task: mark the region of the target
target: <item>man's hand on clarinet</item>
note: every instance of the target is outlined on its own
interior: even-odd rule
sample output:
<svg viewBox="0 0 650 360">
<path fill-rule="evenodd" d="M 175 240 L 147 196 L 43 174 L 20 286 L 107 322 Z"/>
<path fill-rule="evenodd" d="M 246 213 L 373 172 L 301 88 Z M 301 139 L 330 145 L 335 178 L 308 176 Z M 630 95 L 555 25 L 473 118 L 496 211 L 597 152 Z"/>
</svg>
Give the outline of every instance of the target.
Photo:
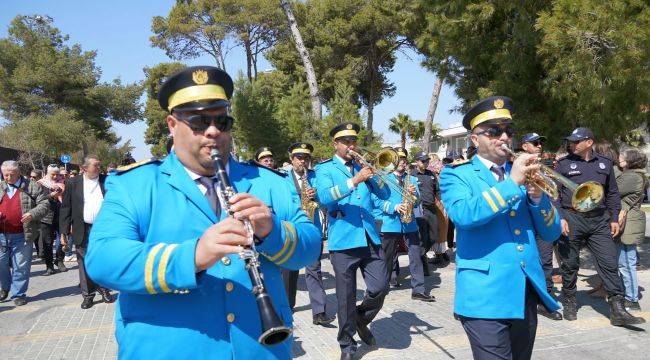
<svg viewBox="0 0 650 360">
<path fill-rule="evenodd" d="M 195 255 L 195 268 L 197 272 L 208 269 L 223 257 L 228 254 L 237 253 L 241 252 L 243 246 L 249 246 L 251 241 L 243 222 L 231 217 L 227 218 L 209 227 L 201 236 L 196 246 Z"/>
<path fill-rule="evenodd" d="M 260 200 L 252 195 L 247 193 L 238 193 L 230 199 L 231 209 L 235 218 L 241 220 L 248 219 L 253 227 L 255 235 L 259 238 L 264 238 L 270 233 L 273 227 L 272 213 L 269 207 Z"/>
</svg>

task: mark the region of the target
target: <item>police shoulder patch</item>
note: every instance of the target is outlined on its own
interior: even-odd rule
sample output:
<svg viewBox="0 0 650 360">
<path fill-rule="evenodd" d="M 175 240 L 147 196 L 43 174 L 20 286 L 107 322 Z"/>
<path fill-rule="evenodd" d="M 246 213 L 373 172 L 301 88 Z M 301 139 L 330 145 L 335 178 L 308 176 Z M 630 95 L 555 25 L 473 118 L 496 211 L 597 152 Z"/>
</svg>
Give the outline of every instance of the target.
<svg viewBox="0 0 650 360">
<path fill-rule="evenodd" d="M 466 159 L 459 159 L 449 164 L 448 165 L 448 166 L 455 167 L 466 164 L 470 163 L 470 160 Z"/>
<path fill-rule="evenodd" d="M 148 159 L 147 159 L 136 162 L 131 164 L 118 167 L 115 171 L 115 173 L 119 175 L 127 172 L 131 170 L 147 164 L 154 163 L 160 163 L 160 160 L 157 159 L 153 157 Z"/>
<path fill-rule="evenodd" d="M 244 163 L 244 164 L 257 167 L 263 169 L 267 170 L 273 173 L 282 177 L 286 177 L 288 174 L 282 170 L 279 170 L 268 168 L 252 160 L 248 160 L 250 161 Z"/>
</svg>

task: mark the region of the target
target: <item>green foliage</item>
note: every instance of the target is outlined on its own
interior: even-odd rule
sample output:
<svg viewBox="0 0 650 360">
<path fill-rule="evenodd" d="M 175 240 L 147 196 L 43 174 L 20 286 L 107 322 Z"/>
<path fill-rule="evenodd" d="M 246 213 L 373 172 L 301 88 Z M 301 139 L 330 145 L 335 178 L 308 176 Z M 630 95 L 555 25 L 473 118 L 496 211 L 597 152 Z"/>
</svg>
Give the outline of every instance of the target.
<svg viewBox="0 0 650 360">
<path fill-rule="evenodd" d="M 425 65 L 443 76 L 448 83 L 455 86 L 457 95 L 464 101 L 461 109 L 466 109 L 480 98 L 496 94 L 511 96 L 516 106 L 516 121 L 520 132 L 534 131 L 547 134 L 568 134 L 571 128 L 579 125 L 592 127 L 598 138 L 615 140 L 628 132 L 648 122 L 648 113 L 640 110 L 650 102 L 648 67 L 650 63 L 649 31 L 650 11 L 647 1 L 627 0 L 481 1 L 454 0 L 443 2 L 421 0 L 409 3 L 412 16 L 405 18 L 404 26 L 420 52 L 427 57 Z M 552 146 L 557 146 L 562 136 L 549 137 Z"/>
<path fill-rule="evenodd" d="M 415 141 L 417 141 L 421 139 L 424 133 L 424 121 L 413 120 L 408 114 L 398 113 L 398 115 L 390 119 L 389 127 L 389 131 L 398 134 L 400 137 L 401 147 L 405 147 L 407 137 Z"/>
<path fill-rule="evenodd" d="M 152 145 L 150 149 L 153 156 L 158 157 L 163 157 L 167 155 L 166 144 L 169 132 L 166 120 L 168 112 L 162 109 L 157 100 L 157 96 L 163 81 L 166 77 L 186 67 L 183 63 L 161 63 L 151 67 L 145 67 L 143 70 L 145 74 L 144 87 L 147 95 L 144 116 L 147 126 L 144 139 L 146 144 Z"/>
</svg>

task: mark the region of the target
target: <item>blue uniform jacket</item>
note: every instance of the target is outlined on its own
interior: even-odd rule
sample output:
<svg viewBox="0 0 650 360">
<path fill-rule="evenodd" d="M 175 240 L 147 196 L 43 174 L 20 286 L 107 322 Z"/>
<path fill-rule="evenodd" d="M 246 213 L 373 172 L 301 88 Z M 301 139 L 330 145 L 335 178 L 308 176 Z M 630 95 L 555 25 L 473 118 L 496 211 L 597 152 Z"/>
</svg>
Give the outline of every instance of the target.
<svg viewBox="0 0 650 360">
<path fill-rule="evenodd" d="M 218 221 L 207 200 L 173 152 L 162 162 L 154 162 L 108 177 L 104 202 L 92 229 L 86 261 L 87 271 L 92 279 L 103 286 L 120 291 L 116 309 L 116 336 L 119 346 L 119 357 L 127 359 L 211 359 L 218 358 L 251 359 L 290 359 L 292 340 L 273 346 L 263 346 L 256 341 L 261 332 L 260 320 L 249 277 L 242 260 L 235 254 L 227 256 L 206 271 L 195 274 L 195 245 L 205 229 Z M 251 193 L 272 208 L 274 227 L 258 248 L 266 288 L 279 315 L 291 327 L 292 319 L 280 273 L 280 267 L 296 270 L 315 261 L 319 255 L 320 239 L 318 230 L 306 217 L 293 197 L 285 179 L 266 169 L 240 163 L 229 159 L 229 174 L 236 191 Z M 228 215 L 222 210 L 222 218 Z"/>
<path fill-rule="evenodd" d="M 298 201 L 300 205 L 300 196 L 299 189 L 296 184 L 294 180 L 294 173 L 291 169 L 287 174 L 288 174 L 286 178 L 289 183 L 289 186 L 293 195 L 298 198 Z M 311 188 L 317 189 L 316 182 L 316 174 L 314 170 L 307 170 L 307 180 Z M 320 215 L 319 211 L 317 210 L 314 217 L 314 222 L 315 226 L 319 229 L 319 234 L 322 227 L 321 224 Z M 319 203 L 317 193 L 314 200 Z"/>
<path fill-rule="evenodd" d="M 365 235 L 366 231 L 374 244 L 380 244 L 380 238 L 376 229 L 373 213 L 373 205 L 371 197 L 371 192 L 381 199 L 387 199 L 389 194 L 386 186 L 381 180 L 374 177 L 352 189 L 348 186 L 347 181 L 352 178 L 351 173 L 337 157 L 316 165 L 317 191 L 318 197 L 322 205 L 326 206 L 328 219 L 328 249 L 332 251 L 343 250 L 367 246 L 367 241 Z M 355 173 L 361 170 L 359 165 L 354 163 Z"/>
<path fill-rule="evenodd" d="M 414 215 L 411 222 L 405 224 L 400 220 L 401 216 L 395 209 L 395 207 L 403 202 L 403 195 L 387 186 L 389 193 L 390 191 L 389 198 L 385 200 L 381 200 L 373 194 L 373 200 L 376 208 L 382 211 L 380 217 L 382 221 L 381 232 L 386 233 L 409 233 L 418 231 L 418 226 Z M 419 203 L 420 194 L 418 184 L 418 179 L 414 176 L 407 175 L 408 177 L 408 181 L 415 186 L 416 192 L 415 196 L 419 199 L 415 204 L 416 207 Z M 387 176 L 395 183 L 398 184 L 398 178 L 393 172 Z"/>
<path fill-rule="evenodd" d="M 499 183 L 477 156 L 472 161 L 459 165 L 445 167 L 440 176 L 440 184 L 442 201 L 451 221 L 455 224 L 457 233 L 455 313 L 468 317 L 491 319 L 524 319 L 524 305 L 527 279 L 531 283 L 548 309 L 552 311 L 559 309 L 559 304 L 546 291 L 545 280 L 535 240 L 536 232 L 544 241 L 555 241 L 561 233 L 560 216 L 545 194 L 538 205 L 532 205 L 529 201 L 524 187 L 518 185 L 508 177 Z M 508 164 L 505 172 L 510 173 Z"/>
</svg>

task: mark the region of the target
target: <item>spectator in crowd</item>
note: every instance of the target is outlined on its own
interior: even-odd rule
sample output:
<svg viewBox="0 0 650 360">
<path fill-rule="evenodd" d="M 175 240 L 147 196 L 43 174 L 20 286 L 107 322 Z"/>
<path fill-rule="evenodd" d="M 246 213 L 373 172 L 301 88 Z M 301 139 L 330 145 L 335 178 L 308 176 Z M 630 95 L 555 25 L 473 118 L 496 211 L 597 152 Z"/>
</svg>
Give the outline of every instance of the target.
<svg viewBox="0 0 650 360">
<path fill-rule="evenodd" d="M 63 247 L 59 242 L 56 246 L 56 256 L 53 258 L 53 247 L 56 237 L 56 230 L 58 226 L 59 213 L 64 187 L 63 178 L 60 174 L 60 168 L 54 164 L 47 166 L 47 173 L 45 177 L 38 181 L 47 197 L 49 202 L 48 214 L 41 219 L 39 237 L 39 241 L 43 250 L 43 258 L 46 265 L 45 277 L 55 273 L 54 265 L 55 263 L 59 271 L 66 272 L 67 268 L 64 264 L 64 256 Z"/>
<path fill-rule="evenodd" d="M 76 170 L 71 170 L 70 173 L 69 178 L 72 178 L 78 175 L 78 171 Z"/>
<path fill-rule="evenodd" d="M 0 181 L 0 226 L 2 230 L 0 234 L 0 245 L 3 249 L 0 253 L 0 301 L 4 301 L 10 294 L 16 306 L 21 306 L 27 304 L 26 295 L 29 282 L 33 243 L 39 229 L 39 222 L 46 214 L 48 210 L 47 196 L 43 193 L 42 188 L 34 181 L 27 179 L 21 175 L 17 162 L 11 160 L 3 162 L 0 167 L 4 180 Z"/>
<path fill-rule="evenodd" d="M 639 208 L 643 201 L 648 184 L 646 174 L 647 156 L 643 153 L 636 149 L 627 149 L 621 153 L 618 159 L 619 165 L 622 171 L 616 180 L 621 198 L 621 211 L 619 215 L 619 222 L 622 234 L 617 238 L 619 251 L 619 262 L 618 266 L 625 288 L 625 307 L 629 310 L 640 310 L 638 289 L 639 285 L 636 270 L 637 262 L 637 246 L 642 243 L 645 237 L 646 221 L 645 213 Z"/>
<path fill-rule="evenodd" d="M 74 234 L 74 244 L 76 248 L 77 261 L 79 266 L 79 276 L 83 299 L 81 309 L 88 309 L 94 305 L 93 299 L 97 290 L 105 302 L 110 303 L 114 300 L 108 289 L 97 286 L 87 275 L 84 259 L 87 251 L 88 239 L 95 218 L 98 213 L 104 198 L 104 184 L 106 175 L 100 174 L 101 166 L 99 158 L 93 155 L 89 155 L 84 158 L 82 168 L 85 174 L 74 178 L 66 182 L 60 213 L 60 233 L 67 235 L 71 233 Z"/>
<path fill-rule="evenodd" d="M 113 172 L 117 169 L 117 164 L 115 163 L 109 163 L 107 166 L 106 170 L 106 174 L 109 174 Z"/>
<path fill-rule="evenodd" d="M 65 169 L 60 169 L 59 173 L 59 177 L 63 182 L 69 178 L 69 172 L 64 168 Z"/>
<path fill-rule="evenodd" d="M 30 180 L 37 181 L 41 179 L 42 177 L 42 171 L 37 169 L 35 169 L 30 172 Z"/>
</svg>

